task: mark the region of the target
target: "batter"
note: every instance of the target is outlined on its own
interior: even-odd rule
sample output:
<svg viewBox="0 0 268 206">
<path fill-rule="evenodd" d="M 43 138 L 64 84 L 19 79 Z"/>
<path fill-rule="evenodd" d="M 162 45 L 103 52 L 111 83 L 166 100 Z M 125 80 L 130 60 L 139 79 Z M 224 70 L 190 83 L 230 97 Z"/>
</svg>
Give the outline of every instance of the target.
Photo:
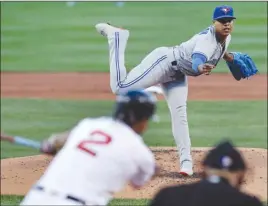
<svg viewBox="0 0 268 206">
<path fill-rule="evenodd" d="M 114 113 L 112 117 L 87 118 L 83 119 L 70 131 L 51 136 L 50 138 L 42 143 L 42 153 L 56 155 L 42 176 L 32 187 L 23 200 L 20 205 L 108 205 L 114 194 L 122 190 L 129 181 L 134 189 L 138 189 L 147 183 L 153 176 L 158 169 L 152 151 L 145 144 L 141 136 L 147 128 L 148 121 L 156 110 L 155 101 L 153 97 L 148 93 L 141 91 L 131 91 L 117 97 Z"/>
</svg>

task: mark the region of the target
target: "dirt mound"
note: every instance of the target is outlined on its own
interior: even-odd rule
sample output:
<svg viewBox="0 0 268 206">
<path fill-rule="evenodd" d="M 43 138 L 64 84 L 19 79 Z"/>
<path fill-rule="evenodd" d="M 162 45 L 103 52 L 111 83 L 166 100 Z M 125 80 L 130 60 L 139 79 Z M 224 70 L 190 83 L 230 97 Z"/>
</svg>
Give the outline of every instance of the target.
<svg viewBox="0 0 268 206">
<path fill-rule="evenodd" d="M 109 73 L 17 73 L 1 72 L 1 97 L 43 98 L 62 99 L 114 99 L 115 97 L 111 92 L 109 84 Z M 189 100 L 253 100 L 251 99 L 259 100 L 259 99 L 263 100 L 267 99 L 267 75 L 257 75 L 249 80 L 236 81 L 230 74 L 213 74 L 209 76 L 204 75 L 197 78 L 189 77 Z"/>
<path fill-rule="evenodd" d="M 175 148 L 163 148 L 159 147 L 157 148 L 152 148 L 155 154 L 158 164 L 162 166 L 163 169 L 159 177 L 156 178 L 143 188 L 139 190 L 133 190 L 128 186 L 121 192 L 115 196 L 119 198 L 151 198 L 161 187 L 168 185 L 190 183 L 199 180 L 201 171 L 200 162 L 203 156 L 206 152 L 208 148 L 193 148 L 193 154 L 195 174 L 190 178 L 181 177 L 178 173 L 179 164 L 178 164 L 177 152 Z M 31 186 L 43 173 L 52 158 L 42 155 L 34 156 L 7 159 L 1 160 L 1 194 L 23 195 L 29 190 Z M 240 148 L 250 168 L 246 182 L 243 186 L 243 190 L 259 197 L 267 201 L 267 149 L 251 149 Z"/>
</svg>

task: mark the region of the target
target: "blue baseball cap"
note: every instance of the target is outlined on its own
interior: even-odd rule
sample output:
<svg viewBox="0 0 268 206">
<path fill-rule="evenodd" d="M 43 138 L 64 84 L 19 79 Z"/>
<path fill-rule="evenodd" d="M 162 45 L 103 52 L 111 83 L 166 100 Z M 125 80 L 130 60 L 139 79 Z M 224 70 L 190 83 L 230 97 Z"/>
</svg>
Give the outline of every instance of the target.
<svg viewBox="0 0 268 206">
<path fill-rule="evenodd" d="M 236 19 L 236 17 L 234 17 L 234 12 L 232 7 L 231 6 L 223 5 L 221 6 L 219 6 L 214 9 L 213 18 L 213 20 L 216 20 L 226 18 Z"/>
</svg>

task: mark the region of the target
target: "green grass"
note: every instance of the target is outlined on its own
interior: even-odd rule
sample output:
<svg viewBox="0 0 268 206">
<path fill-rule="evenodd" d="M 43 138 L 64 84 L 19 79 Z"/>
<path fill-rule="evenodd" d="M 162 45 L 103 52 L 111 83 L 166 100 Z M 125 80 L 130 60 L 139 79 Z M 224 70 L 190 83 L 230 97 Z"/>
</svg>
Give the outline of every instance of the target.
<svg viewBox="0 0 268 206">
<path fill-rule="evenodd" d="M 188 114 L 191 138 L 193 147 L 206 146 L 211 146 L 223 137 L 230 137 L 238 146 L 249 147 L 267 148 L 267 106 L 265 101 L 253 101 L 251 102 L 189 102 L 188 107 Z M 7 133 L 25 136 L 41 140 L 56 132 L 60 132 L 70 128 L 75 125 L 77 121 L 88 116 L 93 117 L 104 115 L 110 115 L 113 108 L 112 102 L 106 101 L 60 101 L 52 100 L 30 99 L 18 100 L 20 99 L 1 99 L 1 129 Z M 158 113 L 161 119 L 161 123 L 150 123 L 149 130 L 144 134 L 144 139 L 147 144 L 151 146 L 175 146 L 174 140 L 171 131 L 171 125 L 169 113 L 165 101 L 158 102 Z M 12 145 L 8 143 L 1 143 L 1 158 L 20 156 L 24 156 L 37 154 L 37 151 L 22 147 Z"/>
<path fill-rule="evenodd" d="M 23 196 L 7 195 L 1 195 L 1 205 L 19 205 L 19 204 L 23 198 Z"/>
<path fill-rule="evenodd" d="M 151 201 L 150 200 L 144 199 L 113 199 L 110 203 L 109 205 L 112 206 L 121 206 L 119 205 L 125 206 L 129 205 L 133 206 L 134 205 L 138 206 L 145 205 L 149 205 L 147 204 Z M 22 196 L 4 195 L 5 196 L 1 196 L 1 205 L 18 205 L 23 198 Z M 264 203 L 264 205 L 267 205 L 267 203 Z"/>
<path fill-rule="evenodd" d="M 8 71 L 108 71 L 108 58 L 107 41 L 96 33 L 94 26 L 97 22 L 107 21 L 130 29 L 131 34 L 126 52 L 126 65 L 130 68 L 136 65 L 151 50 L 160 46 L 173 46 L 187 40 L 196 33 L 208 26 L 211 22 L 212 13 L 215 6 L 221 4 L 227 4 L 222 2 L 127 2 L 123 8 L 116 7 L 114 2 L 79 2 L 73 7 L 67 7 L 65 2 L 1 2 L 1 71 Z M 252 56 L 261 72 L 267 72 L 267 9 L 266 2 L 227 2 L 234 7 L 237 18 L 231 44 L 229 48 L 232 51 L 238 51 L 247 53 Z M 216 72 L 224 72 L 228 71 L 223 61 Z"/>
<path fill-rule="evenodd" d="M 144 205 L 148 204 L 150 200 L 144 199 L 115 199 L 111 201 L 109 205 L 112 206 L 117 205 L 115 206 L 120 206 L 120 205 L 124 206 L 129 205 Z M 22 201 L 23 197 L 23 196 L 4 195 L 3 195 L 1 197 L 1 205 L 17 205 Z"/>
</svg>

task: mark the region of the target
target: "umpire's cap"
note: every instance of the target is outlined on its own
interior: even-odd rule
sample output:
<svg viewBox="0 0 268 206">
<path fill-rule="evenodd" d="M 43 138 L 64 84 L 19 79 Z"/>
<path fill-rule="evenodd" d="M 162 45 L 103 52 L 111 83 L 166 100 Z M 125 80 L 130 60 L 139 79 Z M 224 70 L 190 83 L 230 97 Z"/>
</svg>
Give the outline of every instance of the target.
<svg viewBox="0 0 268 206">
<path fill-rule="evenodd" d="M 234 147 L 231 141 L 225 140 L 220 143 L 214 148 L 210 151 L 208 153 L 203 162 L 203 165 L 211 168 L 218 169 L 224 169 L 230 171 L 235 171 L 242 170 L 242 171 L 246 170 L 246 164 L 243 158 L 238 150 L 234 148 Z"/>
<path fill-rule="evenodd" d="M 132 90 L 117 96 L 116 102 L 116 106 L 113 117 L 122 121 L 131 126 L 132 125 L 142 120 L 147 119 L 147 120 L 151 118 L 154 113 L 156 109 L 156 98 L 151 94 L 142 90 Z"/>
</svg>

